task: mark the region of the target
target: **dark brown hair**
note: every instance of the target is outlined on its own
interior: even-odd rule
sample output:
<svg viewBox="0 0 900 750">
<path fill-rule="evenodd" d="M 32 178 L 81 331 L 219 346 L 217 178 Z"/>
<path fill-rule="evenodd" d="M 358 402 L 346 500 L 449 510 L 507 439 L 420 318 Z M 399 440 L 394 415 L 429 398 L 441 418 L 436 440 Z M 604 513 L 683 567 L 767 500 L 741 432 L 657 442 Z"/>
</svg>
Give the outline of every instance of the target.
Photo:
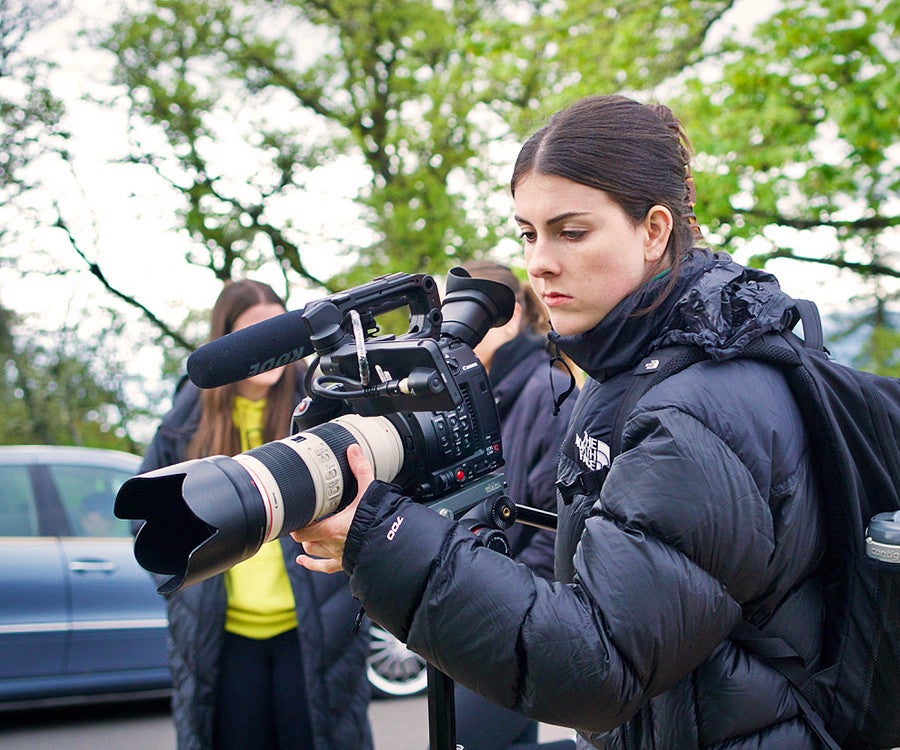
<svg viewBox="0 0 900 750">
<path fill-rule="evenodd" d="M 485 260 L 470 260 L 461 265 L 474 278 L 482 278 L 502 283 L 511 288 L 515 295 L 516 302 L 522 307 L 523 313 L 522 321 L 524 326 L 532 332 L 544 336 L 550 329 L 548 312 L 529 284 L 522 284 L 509 267 L 493 261 Z"/>
<path fill-rule="evenodd" d="M 546 125 L 529 138 L 520 150 L 511 179 L 512 194 L 522 179 L 533 173 L 557 176 L 604 192 L 621 207 L 636 225 L 643 221 L 653 205 L 663 205 L 671 211 L 674 224 L 663 259 L 672 267 L 669 283 L 657 303 L 664 297 L 677 278 L 678 262 L 701 237 L 693 209 L 695 198 L 693 179 L 690 168 L 691 148 L 678 120 L 669 108 L 660 104 L 645 105 L 621 95 L 603 95 L 584 98 L 553 115 Z"/>
<path fill-rule="evenodd" d="M 201 418 L 198 428 L 187 449 L 187 458 L 200 458 L 212 455 L 235 455 L 241 451 L 240 438 L 232 419 L 232 406 L 234 397 L 237 393 L 237 384 L 233 383 L 218 388 L 206 389 L 201 392 Z M 216 339 L 233 331 L 235 322 L 245 311 L 259 304 L 277 304 L 284 307 L 284 301 L 267 284 L 247 279 L 227 282 L 213 306 L 211 317 L 210 340 Z M 288 365 L 279 381 L 268 390 L 263 421 L 263 440 L 267 442 L 286 436 L 289 430 L 295 394 L 295 368 Z"/>
</svg>

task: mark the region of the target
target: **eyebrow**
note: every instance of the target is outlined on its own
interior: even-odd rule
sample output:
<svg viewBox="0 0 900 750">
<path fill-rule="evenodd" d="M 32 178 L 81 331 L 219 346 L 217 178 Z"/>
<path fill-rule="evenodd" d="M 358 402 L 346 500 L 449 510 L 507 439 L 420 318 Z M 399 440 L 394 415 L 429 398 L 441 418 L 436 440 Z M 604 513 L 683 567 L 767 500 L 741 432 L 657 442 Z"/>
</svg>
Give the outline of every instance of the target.
<svg viewBox="0 0 900 750">
<path fill-rule="evenodd" d="M 583 216 L 588 214 L 588 212 L 582 211 L 570 211 L 558 215 L 550 219 L 546 223 L 547 226 L 552 226 L 568 219 L 575 217 Z M 533 225 L 533 222 L 517 215 L 514 218 L 515 222 Z"/>
</svg>

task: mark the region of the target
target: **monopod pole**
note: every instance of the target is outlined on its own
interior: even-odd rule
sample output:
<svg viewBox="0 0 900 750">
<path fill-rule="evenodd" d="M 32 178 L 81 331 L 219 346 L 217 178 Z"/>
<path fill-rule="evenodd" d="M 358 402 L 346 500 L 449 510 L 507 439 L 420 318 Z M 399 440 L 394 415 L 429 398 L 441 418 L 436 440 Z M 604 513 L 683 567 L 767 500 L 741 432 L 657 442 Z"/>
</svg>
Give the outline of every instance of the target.
<svg viewBox="0 0 900 750">
<path fill-rule="evenodd" d="M 456 735 L 454 683 L 452 679 L 430 664 L 427 664 L 427 690 L 429 725 L 429 750 L 457 750 Z"/>
<path fill-rule="evenodd" d="M 461 750 L 456 740 L 454 680 L 430 664 L 427 664 L 427 690 L 429 725 L 429 750 Z M 549 530 L 556 530 L 557 515 L 551 512 L 522 505 L 515 505 L 515 518 L 516 522 Z"/>
</svg>

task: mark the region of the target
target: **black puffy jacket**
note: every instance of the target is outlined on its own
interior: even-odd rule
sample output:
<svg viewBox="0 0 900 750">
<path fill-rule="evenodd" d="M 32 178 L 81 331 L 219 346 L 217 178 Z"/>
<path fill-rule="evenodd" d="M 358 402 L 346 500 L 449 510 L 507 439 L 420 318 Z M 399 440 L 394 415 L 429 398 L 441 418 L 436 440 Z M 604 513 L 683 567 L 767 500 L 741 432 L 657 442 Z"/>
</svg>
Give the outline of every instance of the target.
<svg viewBox="0 0 900 750">
<path fill-rule="evenodd" d="M 800 414 L 780 373 L 765 364 L 734 358 L 750 340 L 787 326 L 789 301 L 772 276 L 736 265 L 728 256 L 697 251 L 681 265 L 675 291 L 654 311 L 637 316 L 668 279 L 655 280 L 625 300 L 592 331 L 557 342 L 591 376 L 576 405 L 559 467 L 563 483 L 608 461 L 609 426 L 629 373 L 653 348 L 674 342 L 703 345 L 713 360 L 692 366 L 647 392 L 626 424 L 623 448 L 599 493 L 577 494 L 561 506 L 556 551 L 557 582 L 551 583 L 480 545 L 454 523 L 398 495 L 388 484 L 373 483 L 359 507 L 343 555 L 353 591 L 369 615 L 454 679 L 498 703 L 543 721 L 577 728 L 581 745 L 602 748 L 814 749 L 819 746 L 782 676 L 729 640 L 729 633 L 743 614 L 787 641 L 815 667 L 821 645 L 822 597 L 818 573 L 825 537 Z"/>
<path fill-rule="evenodd" d="M 315 745 L 311 750 L 372 750 L 372 737 L 367 715 L 370 689 L 365 673 L 369 639 L 366 626 L 356 631 L 355 622 L 359 606 L 350 595 L 345 576 L 324 576 L 303 569 L 294 561 L 303 548 L 286 535 L 280 541 L 296 605 L 309 711 Z M 179 750 L 200 750 L 212 747 L 212 727 L 219 659 L 223 644 L 226 606 L 224 576 L 218 575 L 174 593 L 167 598 L 169 627 L 168 652 L 173 681 L 172 710 Z M 183 461 L 186 448 L 200 421 L 199 390 L 188 381 L 178 392 L 172 409 L 162 422 L 145 455 L 141 472 Z"/>
</svg>

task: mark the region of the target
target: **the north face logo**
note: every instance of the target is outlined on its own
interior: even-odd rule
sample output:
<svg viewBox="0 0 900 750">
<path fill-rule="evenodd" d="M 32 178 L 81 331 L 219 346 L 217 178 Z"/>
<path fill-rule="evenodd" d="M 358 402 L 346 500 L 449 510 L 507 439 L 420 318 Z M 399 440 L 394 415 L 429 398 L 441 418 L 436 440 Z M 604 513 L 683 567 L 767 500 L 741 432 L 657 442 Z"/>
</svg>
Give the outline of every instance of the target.
<svg viewBox="0 0 900 750">
<path fill-rule="evenodd" d="M 580 462 L 589 470 L 596 470 L 610 465 L 610 449 L 608 445 L 600 440 L 591 436 L 586 432 L 583 434 L 575 437 L 575 444 L 578 449 Z"/>
</svg>

